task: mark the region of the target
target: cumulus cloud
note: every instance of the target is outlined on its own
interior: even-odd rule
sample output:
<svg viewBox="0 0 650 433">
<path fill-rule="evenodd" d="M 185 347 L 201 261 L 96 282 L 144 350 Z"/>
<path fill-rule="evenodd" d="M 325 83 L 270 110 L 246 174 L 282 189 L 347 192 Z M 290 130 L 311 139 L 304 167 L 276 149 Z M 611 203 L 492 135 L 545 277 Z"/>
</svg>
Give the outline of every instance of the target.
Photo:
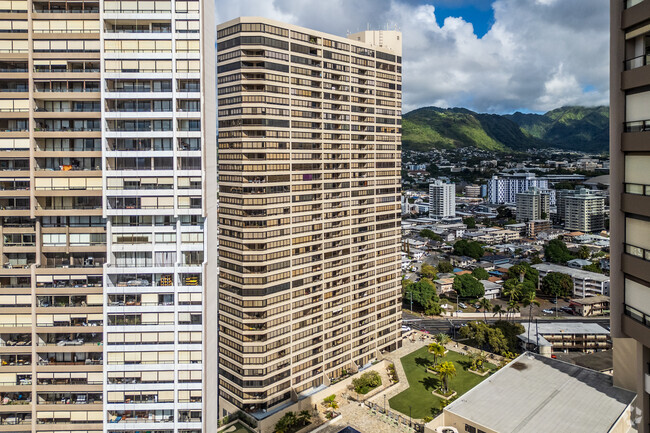
<svg viewBox="0 0 650 433">
<path fill-rule="evenodd" d="M 403 33 L 404 111 L 427 105 L 447 107 L 461 106 L 480 111 L 503 113 L 517 110 L 544 111 L 566 105 L 598 105 L 608 103 L 608 65 L 609 21 L 607 0 L 575 0 L 567 1 L 545 0 L 495 0 L 492 4 L 495 23 L 481 39 L 476 36 L 472 24 L 459 17 L 447 17 L 441 26 L 437 24 L 435 4 L 450 1 L 395 0 L 229 0 L 217 0 L 217 23 L 243 15 L 263 16 L 331 33 L 343 35 L 368 28 L 378 29 L 399 27 Z M 479 0 L 461 0 L 468 4 L 477 4 Z"/>
</svg>

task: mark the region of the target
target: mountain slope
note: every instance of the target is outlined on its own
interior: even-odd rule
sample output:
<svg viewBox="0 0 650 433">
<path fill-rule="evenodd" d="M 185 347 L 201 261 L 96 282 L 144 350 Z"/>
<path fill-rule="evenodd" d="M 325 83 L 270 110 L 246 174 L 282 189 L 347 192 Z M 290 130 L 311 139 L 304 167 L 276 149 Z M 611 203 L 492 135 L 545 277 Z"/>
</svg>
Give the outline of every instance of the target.
<svg viewBox="0 0 650 433">
<path fill-rule="evenodd" d="M 573 107 L 558 108 L 543 114 L 526 114 L 518 112 L 508 115 L 481 114 L 462 108 L 445 109 L 434 107 L 424 107 L 405 114 L 403 118 L 403 141 L 405 149 L 424 150 L 435 148 L 476 147 L 482 149 L 497 151 L 520 150 L 549 147 L 587 151 L 602 151 L 608 149 L 609 132 L 608 107 Z"/>
<path fill-rule="evenodd" d="M 604 106 L 590 107 L 569 106 L 553 110 L 541 115 L 516 113 L 506 116 L 519 125 L 522 130 L 535 137 L 543 140 L 554 147 L 573 150 L 594 151 L 602 151 L 607 149 L 609 145 L 609 108 Z"/>
<path fill-rule="evenodd" d="M 424 107 L 405 114 L 403 118 L 403 135 L 402 140 L 406 149 L 417 150 L 427 150 L 433 148 L 476 147 L 482 149 L 497 151 L 505 151 L 509 149 L 525 149 L 531 147 L 544 147 L 544 142 L 524 133 L 517 124 L 503 116 L 476 113 L 467 109 L 459 108 L 443 109 L 435 107 Z"/>
</svg>

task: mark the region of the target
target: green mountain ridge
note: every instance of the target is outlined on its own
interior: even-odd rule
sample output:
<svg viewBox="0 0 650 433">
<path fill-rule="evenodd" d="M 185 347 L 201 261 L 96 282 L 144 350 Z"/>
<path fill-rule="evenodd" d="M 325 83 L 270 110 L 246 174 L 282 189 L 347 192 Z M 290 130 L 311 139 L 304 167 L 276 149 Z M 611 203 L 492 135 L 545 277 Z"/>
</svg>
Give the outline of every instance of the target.
<svg viewBox="0 0 650 433">
<path fill-rule="evenodd" d="M 607 150 L 609 145 L 609 108 L 604 106 L 590 107 L 569 106 L 556 109 L 543 114 L 527 114 L 519 112 L 508 115 L 502 115 L 478 113 L 464 108 L 453 108 L 423 107 L 407 113 L 403 117 L 403 143 L 405 149 L 424 151 L 439 148 L 475 147 L 481 149 L 496 151 L 518 151 L 551 147 L 569 150 L 596 152 Z"/>
</svg>

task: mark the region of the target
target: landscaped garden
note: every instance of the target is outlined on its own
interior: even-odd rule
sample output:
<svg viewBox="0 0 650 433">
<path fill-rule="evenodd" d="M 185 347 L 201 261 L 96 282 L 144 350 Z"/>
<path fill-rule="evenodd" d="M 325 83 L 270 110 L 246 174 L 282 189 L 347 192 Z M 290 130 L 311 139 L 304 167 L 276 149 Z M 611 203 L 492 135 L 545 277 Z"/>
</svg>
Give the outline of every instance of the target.
<svg viewBox="0 0 650 433">
<path fill-rule="evenodd" d="M 484 380 L 490 375 L 483 376 L 469 371 L 484 368 L 494 371 L 497 366 L 479 359 L 460 354 L 451 350 L 442 356 L 435 354 L 436 367 L 434 364 L 434 354 L 430 353 L 428 347 L 424 347 L 402 358 L 401 362 L 409 383 L 409 388 L 389 400 L 390 407 L 408 416 L 419 419 L 436 416 L 448 401 L 436 396 L 433 392 L 444 395 L 451 395 L 454 391 L 457 397 L 463 394 Z M 427 369 L 435 371 L 435 373 L 427 371 Z M 455 369 L 455 374 L 449 372 Z"/>
</svg>

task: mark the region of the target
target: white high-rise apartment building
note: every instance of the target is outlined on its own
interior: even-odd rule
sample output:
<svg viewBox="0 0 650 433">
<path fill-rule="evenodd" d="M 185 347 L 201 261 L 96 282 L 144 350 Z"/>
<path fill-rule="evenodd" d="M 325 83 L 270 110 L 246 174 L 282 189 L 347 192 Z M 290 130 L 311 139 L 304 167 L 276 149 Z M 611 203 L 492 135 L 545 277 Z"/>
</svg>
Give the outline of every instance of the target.
<svg viewBox="0 0 650 433">
<path fill-rule="evenodd" d="M 429 216 L 432 218 L 438 218 L 455 217 L 455 212 L 456 199 L 455 192 L 455 184 L 451 183 L 446 183 L 438 179 L 429 185 L 429 201 L 430 205 L 429 210 Z"/>
<path fill-rule="evenodd" d="M 548 193 L 535 188 L 532 188 L 527 191 L 516 194 L 516 218 L 518 222 L 523 222 L 548 219 L 550 214 L 550 198 Z"/>
<path fill-rule="evenodd" d="M 565 229 L 586 232 L 593 232 L 605 229 L 605 197 L 593 193 L 585 189 L 580 189 L 567 194 L 563 197 L 564 205 L 564 223 Z"/>
<path fill-rule="evenodd" d="M 1 266 L 0 280 L 0 398 L 15 403 L 0 409 L 0 431 L 46 431 L 91 433 L 153 431 L 160 433 L 199 433 L 210 424 L 203 415 L 216 415 L 216 396 L 205 384 L 216 383 L 216 370 L 203 362 L 216 357 L 216 348 L 206 338 L 204 329 L 216 330 L 216 291 L 205 290 L 211 278 L 216 279 L 216 251 L 208 264 L 208 235 L 217 236 L 207 224 L 216 222 L 214 211 L 216 192 L 216 152 L 213 3 L 196 0 L 112 1 L 30 1 L 2 2 L 0 49 L 0 127 L 1 165 L 4 169 L 0 195 Z"/>
<path fill-rule="evenodd" d="M 545 178 L 539 178 L 530 173 L 520 173 L 516 174 L 510 174 L 495 176 L 488 180 L 487 185 L 488 202 L 494 204 L 516 203 L 516 193 L 524 192 L 532 188 L 537 188 L 541 190 L 549 190 L 549 181 Z M 551 205 L 555 205 L 555 195 L 553 190 L 550 190 L 550 195 Z"/>
</svg>

